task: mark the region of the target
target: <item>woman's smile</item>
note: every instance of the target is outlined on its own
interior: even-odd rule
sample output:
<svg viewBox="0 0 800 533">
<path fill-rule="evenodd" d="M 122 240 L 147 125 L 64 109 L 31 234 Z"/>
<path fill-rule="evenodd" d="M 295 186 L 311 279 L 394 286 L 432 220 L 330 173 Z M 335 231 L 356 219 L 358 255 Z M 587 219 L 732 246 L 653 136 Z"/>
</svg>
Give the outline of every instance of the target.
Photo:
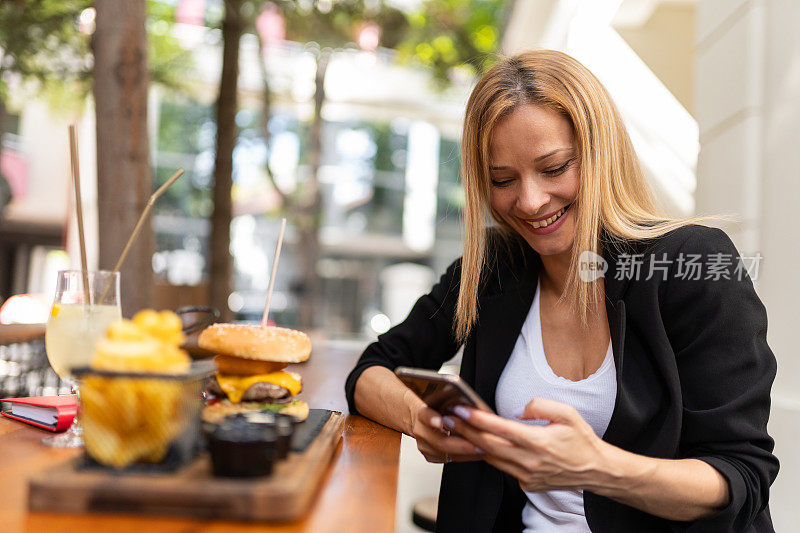
<svg viewBox="0 0 800 533">
<path fill-rule="evenodd" d="M 536 235 L 546 235 L 554 232 L 563 225 L 564 219 L 568 212 L 572 204 L 570 204 L 549 215 L 535 219 L 519 219 L 523 224 L 525 228 Z"/>
</svg>

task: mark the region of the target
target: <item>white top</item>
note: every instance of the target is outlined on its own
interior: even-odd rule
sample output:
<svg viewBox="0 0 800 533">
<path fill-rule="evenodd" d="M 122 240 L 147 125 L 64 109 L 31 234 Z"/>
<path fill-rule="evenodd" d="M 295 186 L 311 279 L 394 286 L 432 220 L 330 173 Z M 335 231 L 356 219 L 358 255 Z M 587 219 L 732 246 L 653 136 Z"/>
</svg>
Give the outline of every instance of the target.
<svg viewBox="0 0 800 533">
<path fill-rule="evenodd" d="M 534 397 L 542 397 L 572 405 L 590 425 L 598 436 L 603 436 L 613 413 L 616 399 L 616 372 L 611 342 L 608 347 L 605 358 L 598 370 L 583 380 L 573 381 L 556 375 L 548 364 L 543 349 L 540 315 L 540 285 L 537 285 L 534 300 L 508 362 L 499 380 L 496 392 L 496 403 L 497 413 L 504 418 L 514 419 Z M 529 501 L 525 505 L 522 516 L 525 532 L 591 533 L 585 518 L 582 490 L 554 490 L 543 492 L 526 492 Z M 523 421 L 532 425 L 544 425 L 549 422 L 542 420 Z"/>
</svg>

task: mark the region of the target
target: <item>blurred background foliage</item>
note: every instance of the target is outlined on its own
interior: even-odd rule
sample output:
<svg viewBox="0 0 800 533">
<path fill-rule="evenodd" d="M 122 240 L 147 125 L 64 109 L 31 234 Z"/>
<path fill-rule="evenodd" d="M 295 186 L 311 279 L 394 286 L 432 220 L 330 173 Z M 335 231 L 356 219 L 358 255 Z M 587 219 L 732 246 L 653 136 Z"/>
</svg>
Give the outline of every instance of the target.
<svg viewBox="0 0 800 533">
<path fill-rule="evenodd" d="M 402 60 L 416 62 L 430 68 L 436 81 L 440 87 L 449 85 L 455 77 L 463 80 L 482 74 L 495 62 L 494 54 L 499 50 L 501 33 L 505 23 L 505 2 L 497 0 L 428 0 L 407 15 L 409 29 L 397 48 Z"/>
<path fill-rule="evenodd" d="M 286 305 L 274 315 L 285 323 L 306 326 L 331 326 L 342 331 L 361 332 L 364 322 L 381 307 L 381 289 L 374 272 L 404 259 L 439 268 L 449 247 L 420 252 L 403 248 L 404 222 L 414 207 L 408 204 L 411 128 L 421 117 L 407 118 L 398 102 L 385 102 L 396 111 L 329 119 L 323 111 L 328 106 L 327 81 L 328 67 L 335 58 L 372 57 L 370 65 L 401 65 L 412 73 L 424 72 L 434 93 L 445 94 L 451 86 L 466 87 L 493 63 L 505 21 L 505 2 L 496 0 L 146 0 L 148 70 L 153 89 L 149 98 L 153 187 L 158 187 L 180 166 L 188 172 L 161 197 L 155 209 L 156 256 L 153 263 L 157 279 L 175 284 L 223 284 L 209 268 L 211 227 L 232 227 L 230 247 L 236 266 L 231 275 L 231 290 L 245 296 L 261 292 L 267 259 L 253 249 L 273 237 L 276 216 L 288 217 L 294 242 L 277 285 L 286 296 Z M 94 12 L 92 0 L 6 0 L 0 4 L 0 135 L 7 124 L 18 130 L 19 105 L 8 115 L 5 104 L 8 95 L 30 94 L 49 101 L 55 112 L 77 116 L 85 112 L 92 81 Z M 233 109 L 233 144 L 231 179 L 224 192 L 234 198 L 231 219 L 213 218 L 218 129 L 215 81 L 208 75 L 218 75 L 223 38 L 232 21 L 226 19 L 234 5 L 240 45 L 239 76 L 250 80 Z M 438 168 L 434 190 L 437 233 L 456 242 L 463 196 L 460 185 L 458 139 L 451 133 L 437 133 Z M 314 88 L 305 97 L 297 94 L 266 67 L 274 54 L 315 62 Z M 331 290 L 330 273 L 323 272 L 331 259 L 347 263 L 357 286 L 340 299 L 355 301 L 351 309 L 319 313 Z M 369 252 L 333 252 L 321 243 L 324 231 L 394 239 Z M 202 5 L 201 17 L 188 24 L 205 31 L 201 40 L 187 46 L 187 21 L 176 20 L 177 12 L 189 4 Z M 240 318 L 248 318 L 253 305 L 233 305 Z M 242 228 L 251 234 L 252 243 L 242 249 Z M 262 90 L 253 93 L 252 76 L 260 77 Z M 272 34 L 264 30 L 265 18 L 270 18 Z M 349 238 L 348 245 L 358 248 L 357 239 Z M 439 97 L 419 94 L 431 101 Z"/>
<path fill-rule="evenodd" d="M 90 76 L 92 66 L 88 35 L 80 31 L 80 13 L 91 5 L 90 0 L 43 0 L 32 2 L 21 0 L 8 0 L 0 3 L 0 47 L 2 55 L 0 62 L 0 97 L 4 98 L 7 94 L 9 81 L 25 81 L 34 80 L 43 85 L 56 81 L 84 80 Z"/>
<path fill-rule="evenodd" d="M 4 0 L 0 5 L 0 99 L 8 94 L 8 83 L 36 82 L 31 86 L 34 90 L 55 91 L 58 104 L 72 104 L 74 109 L 82 105 L 91 88 L 92 65 L 91 42 L 94 20 L 91 0 Z M 175 8 L 172 4 L 157 0 L 147 0 L 148 60 L 152 82 L 174 88 L 181 88 L 192 69 L 191 53 L 179 45 L 173 33 Z M 66 90 L 68 96 L 57 96 Z"/>
</svg>

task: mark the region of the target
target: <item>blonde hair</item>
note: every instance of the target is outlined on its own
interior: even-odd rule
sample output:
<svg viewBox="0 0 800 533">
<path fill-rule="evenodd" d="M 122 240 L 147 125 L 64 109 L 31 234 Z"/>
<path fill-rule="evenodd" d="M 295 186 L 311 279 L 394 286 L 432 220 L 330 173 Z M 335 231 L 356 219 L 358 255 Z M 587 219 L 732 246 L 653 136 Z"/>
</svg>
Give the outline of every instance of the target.
<svg viewBox="0 0 800 533">
<path fill-rule="evenodd" d="M 624 124 L 609 94 L 597 78 L 577 60 L 562 52 L 551 50 L 535 50 L 502 59 L 479 80 L 467 103 L 462 137 L 461 166 L 466 194 L 464 251 L 462 259 L 454 334 L 461 343 L 465 341 L 477 319 L 477 296 L 482 272 L 486 265 L 486 210 L 499 226 L 501 237 L 508 242 L 516 233 L 490 205 L 489 146 L 493 129 L 497 123 L 521 105 L 540 105 L 556 110 L 571 122 L 580 164 L 580 181 L 576 200 L 576 234 L 572 249 L 572 260 L 562 298 L 572 302 L 576 306 L 584 328 L 588 323 L 589 309 L 594 309 L 599 301 L 599 284 L 581 282 L 578 273 L 577 255 L 586 249 L 602 255 L 601 234 L 616 242 L 655 238 L 684 225 L 721 217 L 669 218 L 660 213 L 641 168 Z"/>
</svg>

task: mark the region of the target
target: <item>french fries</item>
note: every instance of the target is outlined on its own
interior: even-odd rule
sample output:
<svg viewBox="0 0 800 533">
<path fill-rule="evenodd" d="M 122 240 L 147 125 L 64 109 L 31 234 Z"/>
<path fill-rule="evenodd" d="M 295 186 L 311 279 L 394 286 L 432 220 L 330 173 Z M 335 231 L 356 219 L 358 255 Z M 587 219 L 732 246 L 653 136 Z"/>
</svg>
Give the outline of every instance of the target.
<svg viewBox="0 0 800 533">
<path fill-rule="evenodd" d="M 158 463 L 164 458 L 172 441 L 179 436 L 189 422 L 188 406 L 196 401 L 195 390 L 181 382 L 160 378 L 109 377 L 96 375 L 87 375 L 81 384 L 81 420 L 84 427 L 84 440 L 87 453 L 99 463 L 117 468 L 123 468 L 135 462 Z M 171 312 L 148 311 L 139 312 L 132 321 L 122 320 L 111 325 L 104 339 L 98 340 L 95 356 L 91 364 L 92 369 L 125 372 L 170 374 L 184 373 L 189 369 L 190 360 L 187 354 L 178 348 L 183 339 L 179 318 Z"/>
</svg>

